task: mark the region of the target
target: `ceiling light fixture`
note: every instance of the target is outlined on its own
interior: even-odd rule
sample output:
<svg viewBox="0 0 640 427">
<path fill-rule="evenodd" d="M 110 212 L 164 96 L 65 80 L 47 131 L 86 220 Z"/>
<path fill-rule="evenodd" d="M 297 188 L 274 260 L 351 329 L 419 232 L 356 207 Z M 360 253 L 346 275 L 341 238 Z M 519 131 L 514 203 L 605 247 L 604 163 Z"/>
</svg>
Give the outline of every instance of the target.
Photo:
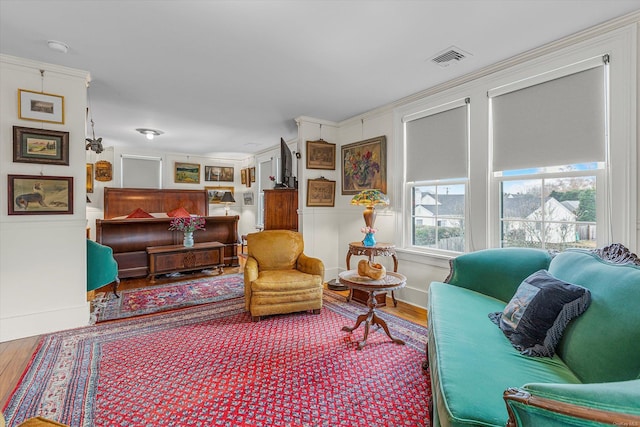
<svg viewBox="0 0 640 427">
<path fill-rule="evenodd" d="M 155 136 L 158 136 L 163 134 L 164 132 L 157 130 L 153 129 L 141 128 L 137 128 L 136 131 L 144 135 L 145 135 L 148 140 L 153 140 Z"/>
<path fill-rule="evenodd" d="M 60 41 L 52 40 L 48 40 L 47 43 L 48 47 L 53 50 L 57 51 L 61 53 L 67 53 L 69 49 L 69 46 L 65 43 Z"/>
</svg>

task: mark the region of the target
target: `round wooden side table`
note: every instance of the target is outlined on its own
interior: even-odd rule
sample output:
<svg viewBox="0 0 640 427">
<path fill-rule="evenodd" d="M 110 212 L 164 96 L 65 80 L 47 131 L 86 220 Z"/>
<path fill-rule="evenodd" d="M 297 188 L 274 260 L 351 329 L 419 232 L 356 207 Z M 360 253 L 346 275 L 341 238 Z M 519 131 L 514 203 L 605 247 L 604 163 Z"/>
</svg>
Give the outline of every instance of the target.
<svg viewBox="0 0 640 427">
<path fill-rule="evenodd" d="M 377 256 L 388 256 L 392 257 L 394 264 L 393 272 L 397 272 L 398 266 L 398 261 L 395 249 L 395 245 L 390 243 L 377 243 L 373 246 L 366 246 L 361 242 L 353 242 L 349 243 L 349 249 L 346 258 L 346 264 L 347 270 L 350 270 L 350 260 L 352 255 L 361 256 L 367 256 L 370 262 L 374 262 L 374 258 Z M 395 297 L 394 291 L 391 291 L 392 299 L 395 308 L 398 305 Z M 347 301 L 351 300 L 353 296 L 353 292 L 351 289 L 348 298 L 347 296 Z"/>
<path fill-rule="evenodd" d="M 362 322 L 365 322 L 365 328 L 363 340 L 358 343 L 358 350 L 362 349 L 366 344 L 369 332 L 370 325 L 376 324 L 383 328 L 385 332 L 393 342 L 401 345 L 405 344 L 403 340 L 395 338 L 392 336 L 385 321 L 376 314 L 377 301 L 376 294 L 403 288 L 406 284 L 406 277 L 401 274 L 393 272 L 388 272 L 384 278 L 377 280 L 373 280 L 367 277 L 358 276 L 357 270 L 350 270 L 339 273 L 339 281 L 351 289 L 356 289 L 364 291 L 369 294 L 367 305 L 370 310 L 366 313 L 358 316 L 355 325 L 352 327 L 343 326 L 342 331 L 351 332 L 359 327 Z"/>
</svg>

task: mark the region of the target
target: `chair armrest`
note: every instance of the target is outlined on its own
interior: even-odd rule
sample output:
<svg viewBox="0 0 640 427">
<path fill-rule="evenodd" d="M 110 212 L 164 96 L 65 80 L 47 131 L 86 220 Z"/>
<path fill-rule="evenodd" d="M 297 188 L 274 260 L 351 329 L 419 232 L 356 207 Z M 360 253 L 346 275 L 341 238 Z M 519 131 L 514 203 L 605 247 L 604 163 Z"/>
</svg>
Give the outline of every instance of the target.
<svg viewBox="0 0 640 427">
<path fill-rule="evenodd" d="M 461 255 L 451 260 L 451 272 L 445 281 L 451 284 L 476 291 L 486 295 L 491 296 L 505 302 L 509 301 L 522 281 L 531 274 L 539 270 L 548 268 L 552 257 L 547 251 L 530 248 L 502 248 L 482 250 Z"/>
<path fill-rule="evenodd" d="M 245 307 L 248 311 L 250 307 L 251 293 L 251 283 L 258 278 L 259 272 L 258 267 L 258 263 L 256 259 L 250 256 L 248 256 L 245 263 L 244 272 L 245 299 Z"/>
<path fill-rule="evenodd" d="M 86 239 L 87 277 L 87 291 L 93 290 L 118 280 L 118 265 L 113 256 L 113 251 L 111 247 L 100 244 L 89 239 Z"/>
<path fill-rule="evenodd" d="M 297 268 L 298 270 L 308 274 L 319 275 L 322 279 L 323 284 L 324 282 L 324 273 L 325 271 L 323 262 L 320 259 L 307 256 L 303 253 L 298 257 L 297 264 Z"/>
<path fill-rule="evenodd" d="M 529 384 L 521 388 L 510 388 L 504 392 L 504 398 L 509 415 L 508 427 L 545 425 L 550 427 L 559 426 L 578 426 L 599 425 L 640 426 L 640 380 L 590 384 Z"/>
</svg>

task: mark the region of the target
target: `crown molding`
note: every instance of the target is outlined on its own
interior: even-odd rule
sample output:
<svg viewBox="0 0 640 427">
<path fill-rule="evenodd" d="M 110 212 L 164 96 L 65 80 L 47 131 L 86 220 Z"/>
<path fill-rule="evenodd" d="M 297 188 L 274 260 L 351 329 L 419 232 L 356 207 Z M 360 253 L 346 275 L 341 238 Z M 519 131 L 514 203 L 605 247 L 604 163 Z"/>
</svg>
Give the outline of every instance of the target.
<svg viewBox="0 0 640 427">
<path fill-rule="evenodd" d="M 37 70 L 43 70 L 47 72 L 51 72 L 69 76 L 72 77 L 77 77 L 85 79 L 88 84 L 91 80 L 90 72 L 63 66 L 27 59 L 4 54 L 0 54 L 0 62 L 17 66 L 31 68 Z"/>
</svg>

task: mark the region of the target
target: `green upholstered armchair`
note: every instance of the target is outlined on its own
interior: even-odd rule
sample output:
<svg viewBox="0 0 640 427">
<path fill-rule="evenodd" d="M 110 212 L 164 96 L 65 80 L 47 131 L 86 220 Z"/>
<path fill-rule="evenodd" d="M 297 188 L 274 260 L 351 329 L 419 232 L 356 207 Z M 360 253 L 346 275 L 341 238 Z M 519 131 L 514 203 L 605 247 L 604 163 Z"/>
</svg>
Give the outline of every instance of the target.
<svg viewBox="0 0 640 427">
<path fill-rule="evenodd" d="M 100 244 L 87 238 L 87 292 L 91 291 L 111 283 L 113 283 L 113 289 L 114 293 L 118 298 L 117 290 L 120 280 L 118 276 L 118 265 L 113 256 L 112 248 Z"/>
<path fill-rule="evenodd" d="M 324 265 L 320 259 L 309 257 L 303 253 L 304 247 L 303 239 L 300 233 L 287 230 L 269 230 L 247 235 L 247 242 L 248 254 L 244 272 L 245 294 L 245 302 L 246 310 L 251 311 L 252 321 L 259 321 L 261 316 L 289 313 L 310 310 L 319 315 L 322 305 L 322 299 L 324 275 Z"/>
</svg>

